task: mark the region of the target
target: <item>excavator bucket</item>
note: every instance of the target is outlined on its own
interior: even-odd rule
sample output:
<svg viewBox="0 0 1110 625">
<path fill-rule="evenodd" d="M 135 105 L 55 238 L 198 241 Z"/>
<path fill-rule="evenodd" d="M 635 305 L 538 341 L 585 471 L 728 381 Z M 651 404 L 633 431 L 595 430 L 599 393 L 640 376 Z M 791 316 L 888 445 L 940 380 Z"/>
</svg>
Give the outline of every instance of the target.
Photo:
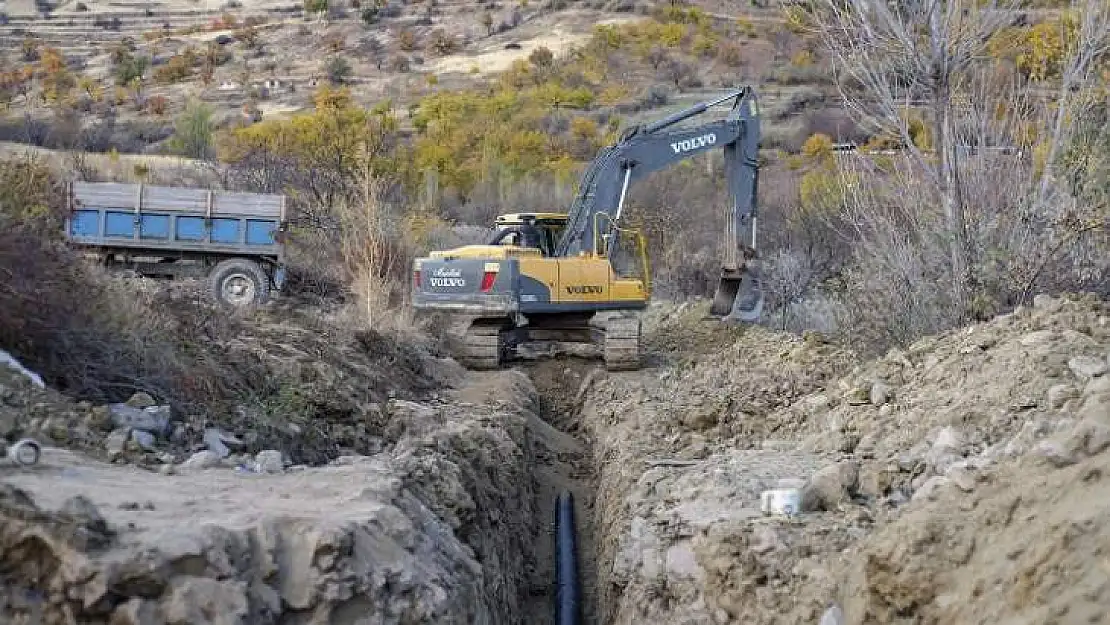
<svg viewBox="0 0 1110 625">
<path fill-rule="evenodd" d="M 750 267 L 739 270 L 723 270 L 709 313 L 713 317 L 718 318 L 724 322 L 755 322 L 760 318 L 764 302 L 762 287 L 757 274 Z"/>
</svg>

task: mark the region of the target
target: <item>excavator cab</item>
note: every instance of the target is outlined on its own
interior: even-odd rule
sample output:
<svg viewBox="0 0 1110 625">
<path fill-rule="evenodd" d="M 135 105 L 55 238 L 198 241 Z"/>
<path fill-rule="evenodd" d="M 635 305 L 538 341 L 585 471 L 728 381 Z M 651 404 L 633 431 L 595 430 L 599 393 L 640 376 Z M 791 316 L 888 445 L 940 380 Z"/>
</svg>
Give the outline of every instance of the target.
<svg viewBox="0 0 1110 625">
<path fill-rule="evenodd" d="M 496 218 L 494 233 L 490 245 L 507 245 L 538 248 L 545 257 L 553 256 L 555 248 L 567 223 L 567 215 L 563 213 L 515 213 L 501 215 Z M 527 240 L 533 237 L 538 240 Z"/>
</svg>

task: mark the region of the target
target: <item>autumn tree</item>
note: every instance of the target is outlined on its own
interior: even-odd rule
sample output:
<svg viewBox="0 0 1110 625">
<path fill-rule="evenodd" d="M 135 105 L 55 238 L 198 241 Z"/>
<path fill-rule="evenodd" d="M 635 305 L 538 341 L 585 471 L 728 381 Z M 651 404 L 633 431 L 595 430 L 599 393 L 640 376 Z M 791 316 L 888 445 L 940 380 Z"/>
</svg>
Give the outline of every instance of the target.
<svg viewBox="0 0 1110 625">
<path fill-rule="evenodd" d="M 303 211 L 302 220 L 307 226 L 332 230 L 336 225 L 332 209 L 339 202 L 356 197 L 358 190 L 354 182 L 361 172 L 358 154 L 362 151 L 373 155 L 370 165 L 373 176 L 397 175 L 398 168 L 394 153 L 397 149 L 396 122 L 388 110 L 367 110 L 356 105 L 347 89 L 324 86 L 315 93 L 315 111 L 283 119 L 264 120 L 248 127 L 236 129 L 223 137 L 220 143 L 220 159 L 229 165 L 235 177 L 248 187 L 263 192 L 275 192 L 287 188 L 292 189 Z"/>
</svg>

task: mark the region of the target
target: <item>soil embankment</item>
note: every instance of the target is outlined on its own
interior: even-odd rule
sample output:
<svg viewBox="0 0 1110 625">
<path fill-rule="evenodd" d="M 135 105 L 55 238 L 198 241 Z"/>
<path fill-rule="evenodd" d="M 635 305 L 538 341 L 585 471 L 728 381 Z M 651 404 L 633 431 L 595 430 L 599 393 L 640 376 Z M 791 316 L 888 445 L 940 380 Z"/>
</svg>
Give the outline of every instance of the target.
<svg viewBox="0 0 1110 625">
<path fill-rule="evenodd" d="M 111 464 L 74 452 L 50 449 L 38 469 L 0 468 L 0 617 L 11 623 L 548 623 L 552 614 L 554 501 L 563 489 L 576 495 L 584 623 L 764 624 L 833 623 L 1098 622 L 1110 597 L 1110 581 L 1103 565 L 1110 496 L 1110 306 L 1092 297 L 1038 298 L 1033 307 L 916 343 L 868 362 L 813 335 L 793 337 L 756 328 L 728 330 L 700 321 L 699 310 L 660 308 L 649 315 L 650 366 L 637 372 L 606 373 L 598 362 L 574 358 L 530 362 L 505 371 L 443 376 L 452 386 L 415 399 L 385 401 L 353 426 L 378 447 L 310 468 L 259 457 L 246 464 L 227 459 L 134 463 L 134 456 L 168 453 L 127 447 Z M 5 373 L 0 379 L 0 425 L 33 420 L 32 432 L 47 435 L 82 414 L 100 414 Z M 783 485 L 801 488 L 802 514 L 790 517 L 764 515 L 759 493 Z"/>
</svg>

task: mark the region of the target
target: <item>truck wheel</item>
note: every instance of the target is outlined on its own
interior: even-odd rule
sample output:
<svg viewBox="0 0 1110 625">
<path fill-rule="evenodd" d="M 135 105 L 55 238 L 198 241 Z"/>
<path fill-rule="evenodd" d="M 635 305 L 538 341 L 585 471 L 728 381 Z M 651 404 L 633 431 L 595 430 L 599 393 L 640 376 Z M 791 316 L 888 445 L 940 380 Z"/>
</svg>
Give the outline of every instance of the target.
<svg viewBox="0 0 1110 625">
<path fill-rule="evenodd" d="M 208 275 L 209 292 L 215 300 L 225 305 L 241 308 L 262 304 L 268 299 L 270 287 L 269 278 L 257 263 L 244 259 L 229 259 L 219 263 Z"/>
</svg>

